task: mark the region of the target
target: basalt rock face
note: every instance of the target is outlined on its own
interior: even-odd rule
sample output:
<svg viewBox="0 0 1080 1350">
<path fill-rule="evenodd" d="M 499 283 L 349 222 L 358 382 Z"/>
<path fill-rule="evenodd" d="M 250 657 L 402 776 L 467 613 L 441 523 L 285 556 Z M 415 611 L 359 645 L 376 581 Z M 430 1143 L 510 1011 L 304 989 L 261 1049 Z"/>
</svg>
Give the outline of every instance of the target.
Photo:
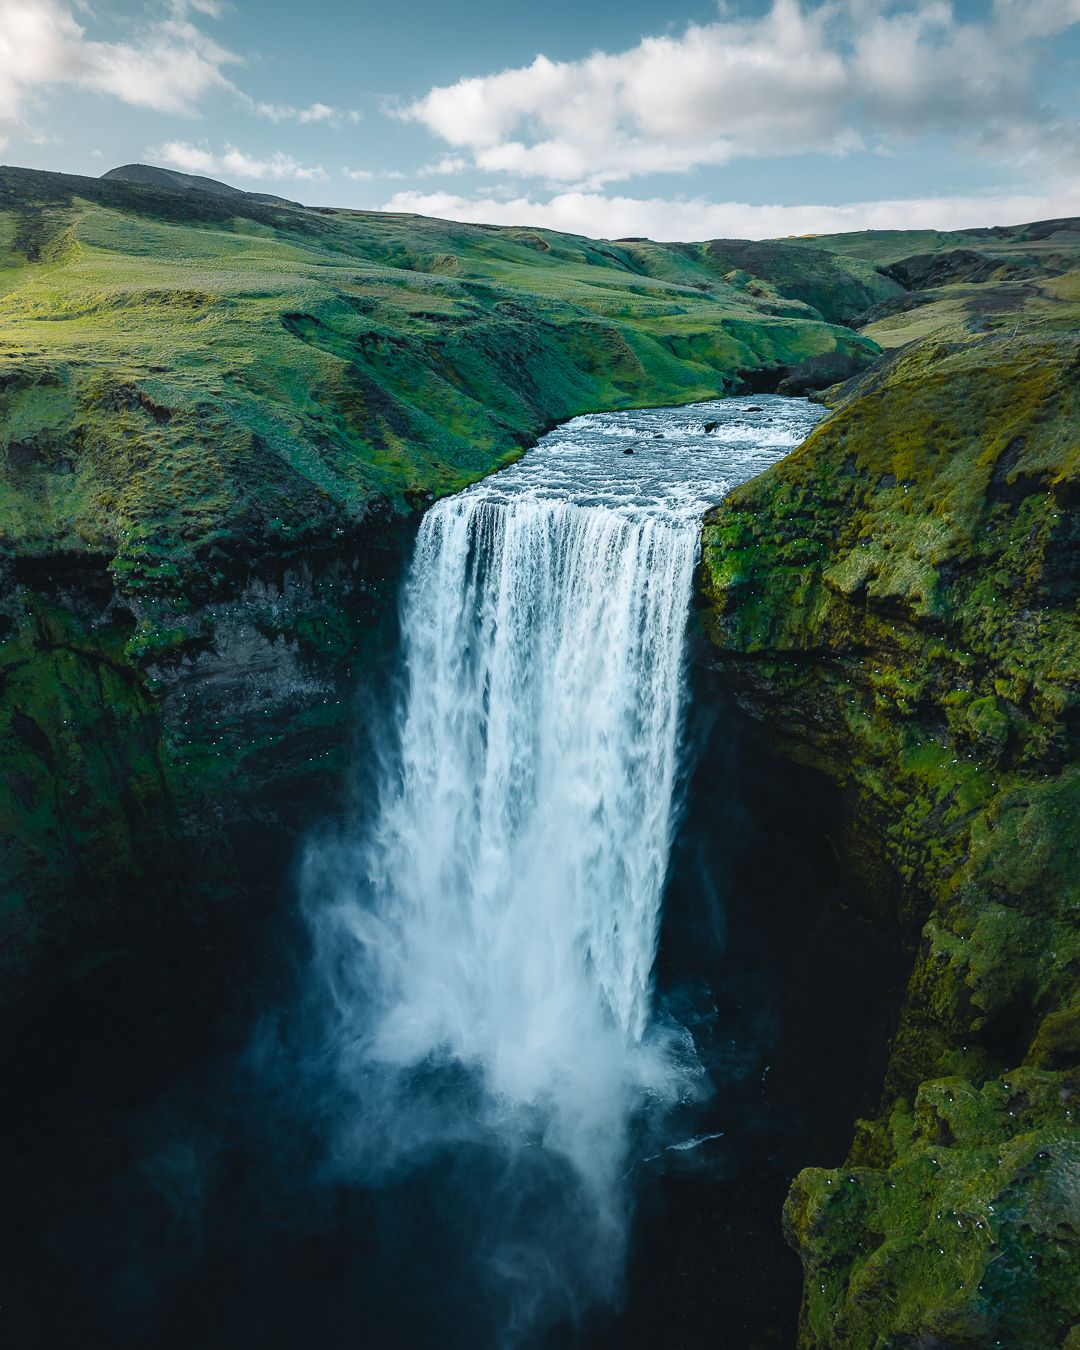
<svg viewBox="0 0 1080 1350">
<path fill-rule="evenodd" d="M 858 1123 L 845 1167 L 800 1173 L 790 1193 L 784 1224 L 806 1270 L 800 1343 L 805 1347 L 1045 1347 L 1075 1344 L 1080 1312 L 1080 521 L 1080 332 L 1067 305 L 1054 326 L 1010 321 L 983 338 L 966 330 L 904 345 L 830 397 L 835 410 L 794 455 L 734 493 L 708 520 L 704 536 L 704 619 L 718 695 L 737 701 L 785 752 L 828 773 L 842 789 L 846 811 L 832 843 L 854 874 L 859 911 L 908 951 L 911 969 L 877 1110 Z"/>
<path fill-rule="evenodd" d="M 4 940 L 0 956 L 6 1034 L 19 1038 L 45 1007 L 100 1010 L 104 990 L 125 1002 L 128 1017 L 183 1009 L 186 1017 L 226 974 L 231 953 L 287 881 L 301 834 L 346 805 L 345 771 L 355 735 L 368 724 L 395 646 L 397 590 L 413 530 L 410 520 L 387 518 L 339 551 L 245 569 L 219 596 L 194 605 L 182 595 L 129 593 L 117 587 L 106 560 L 57 556 L 8 563 L 0 619 L 0 685 L 7 714 L 0 730 L 0 869 L 4 878 Z"/>
</svg>

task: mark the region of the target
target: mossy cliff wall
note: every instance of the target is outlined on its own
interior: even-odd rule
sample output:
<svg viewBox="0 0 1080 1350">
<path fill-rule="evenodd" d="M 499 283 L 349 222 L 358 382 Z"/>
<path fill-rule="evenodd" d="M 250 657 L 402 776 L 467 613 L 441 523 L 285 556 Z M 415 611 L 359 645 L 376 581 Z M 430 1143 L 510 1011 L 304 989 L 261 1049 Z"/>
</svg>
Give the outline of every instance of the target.
<svg viewBox="0 0 1080 1350">
<path fill-rule="evenodd" d="M 9 560 L 0 605 L 0 687 L 5 715 L 0 721 L 0 863 L 4 882 L 0 980 L 8 1013 L 20 1008 L 32 1018 L 40 1001 L 95 1008 L 103 991 L 125 989 L 133 1011 L 192 1008 L 228 968 L 230 950 L 251 943 L 243 934 L 288 881 L 292 844 L 319 815 L 341 809 L 352 726 L 363 725 L 395 641 L 397 587 L 413 527 L 408 519 L 373 525 L 344 558 L 334 552 L 251 568 L 213 600 L 193 605 L 176 596 L 133 594 L 117 587 L 104 558 Z M 23 1019 L 8 1015 L 3 1028 L 17 1036 Z"/>
<path fill-rule="evenodd" d="M 910 954 L 911 973 L 891 1047 L 880 1104 L 858 1127 L 844 1168 L 803 1171 L 792 1186 L 784 1221 L 806 1271 L 800 1344 L 806 1347 L 1047 1347 L 1080 1344 L 1080 518 L 1080 340 L 1072 321 L 1058 327 L 1006 324 L 1000 332 L 912 342 L 837 392 L 834 411 L 794 455 L 732 495 L 706 522 L 703 560 L 704 618 L 718 691 L 741 705 L 787 753 L 828 773 L 841 787 L 846 812 L 833 844 L 855 870 L 865 921 L 889 927 Z"/>
</svg>

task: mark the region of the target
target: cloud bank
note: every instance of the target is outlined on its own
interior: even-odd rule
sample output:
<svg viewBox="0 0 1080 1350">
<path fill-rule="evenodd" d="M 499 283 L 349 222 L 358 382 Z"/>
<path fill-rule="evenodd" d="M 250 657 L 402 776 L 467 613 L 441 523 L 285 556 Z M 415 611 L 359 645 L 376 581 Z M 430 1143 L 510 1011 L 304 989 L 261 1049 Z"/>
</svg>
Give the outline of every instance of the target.
<svg viewBox="0 0 1080 1350">
<path fill-rule="evenodd" d="M 81 0 L 0 0 L 0 144 L 4 144 L 4 131 L 18 130 L 29 140 L 27 119 L 49 91 L 64 87 L 86 90 L 159 113 L 191 117 L 198 114 L 210 94 L 226 90 L 250 114 L 272 122 L 339 127 L 360 122 L 360 112 L 316 101 L 304 106 L 255 100 L 236 87 L 226 72 L 230 67 L 241 66 L 245 58 L 218 43 L 199 27 L 197 20 L 221 17 L 217 0 L 171 0 L 157 18 L 147 14 L 126 24 L 131 34 L 122 41 L 93 40 L 80 19 L 97 17 Z"/>
<path fill-rule="evenodd" d="M 322 165 L 306 165 L 292 156 L 281 151 L 262 157 L 250 155 L 232 145 L 227 145 L 221 154 L 181 140 L 172 140 L 151 148 L 147 152 L 149 158 L 154 162 L 189 173 L 213 176 L 221 176 L 260 181 L 268 179 L 282 181 L 312 182 L 325 180 L 328 176 Z"/>
<path fill-rule="evenodd" d="M 320 123 L 339 128 L 344 122 L 355 126 L 361 119 L 361 113 L 355 109 L 343 110 L 317 101 L 306 107 L 252 100 L 242 95 L 243 103 L 258 116 L 275 123 L 294 122 L 300 125 L 307 125 Z"/>
<path fill-rule="evenodd" d="M 924 0 L 901 7 L 872 0 L 840 0 L 805 8 L 794 0 L 776 0 L 765 15 L 690 25 L 680 36 L 647 37 L 621 53 L 598 52 L 577 61 L 554 61 L 539 55 L 532 64 L 437 87 L 400 109 L 398 116 L 424 126 L 481 171 L 542 180 L 550 185 L 589 190 L 644 174 L 683 172 L 745 158 L 816 152 L 840 156 L 868 146 L 888 146 L 928 134 L 969 137 L 975 146 L 999 147 L 1023 129 L 1029 155 L 1036 151 L 1040 131 L 1054 119 L 1037 97 L 1037 43 L 1080 21 L 1079 0 L 999 0 L 981 21 L 962 21 L 946 0 Z"/>
<path fill-rule="evenodd" d="M 191 11 L 212 15 L 216 8 L 205 0 L 173 4 L 163 19 L 136 24 L 130 40 L 113 42 L 92 40 L 76 17 L 84 8 L 51 0 L 0 0 L 0 123 L 21 124 L 36 95 L 51 86 L 67 85 L 114 97 L 132 106 L 188 116 L 209 91 L 231 87 L 224 70 L 241 58 L 215 42 L 190 20 Z"/>
<path fill-rule="evenodd" d="M 606 239 L 640 235 L 663 241 L 723 238 L 773 238 L 793 235 L 835 233 L 868 229 L 958 229 L 994 223 L 1016 223 L 1080 213 L 1080 188 L 1064 188 L 1058 193 L 938 197 L 868 201 L 839 205 L 758 205 L 742 202 L 713 202 L 703 199 L 640 198 L 581 192 L 558 193 L 549 199 L 477 197 L 473 198 L 446 193 L 398 192 L 386 202 L 383 209 L 478 223 L 535 226 Z"/>
</svg>

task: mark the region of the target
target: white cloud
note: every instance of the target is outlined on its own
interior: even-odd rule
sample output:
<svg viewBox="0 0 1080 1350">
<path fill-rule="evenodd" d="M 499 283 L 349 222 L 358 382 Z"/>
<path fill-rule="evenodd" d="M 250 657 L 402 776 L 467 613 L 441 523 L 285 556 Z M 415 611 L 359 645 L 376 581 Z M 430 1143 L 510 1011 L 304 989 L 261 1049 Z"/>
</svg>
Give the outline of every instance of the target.
<svg viewBox="0 0 1080 1350">
<path fill-rule="evenodd" d="M 989 124 L 974 137 L 974 147 L 981 153 L 1012 162 L 1029 171 L 1032 177 L 1041 177 L 1047 180 L 1073 182 L 1080 181 L 1080 127 L 1055 120 L 1033 122 L 1020 120 L 1012 122 L 999 120 Z"/>
<path fill-rule="evenodd" d="M 442 156 L 438 161 L 423 166 L 417 172 L 418 177 L 448 176 L 462 173 L 470 167 L 470 161 L 463 156 L 458 155 Z"/>
<path fill-rule="evenodd" d="M 1033 37 L 1051 36 L 1080 21 L 1080 0 L 993 0 L 994 15 L 1000 29 L 1013 34 L 1021 40 Z"/>
<path fill-rule="evenodd" d="M 399 170 L 371 170 L 359 168 L 342 167 L 341 173 L 344 177 L 357 182 L 369 182 L 377 180 L 404 180 L 407 176 Z"/>
<path fill-rule="evenodd" d="M 382 208 L 388 211 L 420 214 L 467 222 L 540 227 L 601 238 L 644 236 L 659 240 L 698 240 L 716 238 L 775 238 L 793 235 L 847 232 L 866 229 L 951 229 L 1027 221 L 1080 214 L 1080 185 L 1054 193 L 940 197 L 855 202 L 844 205 L 756 205 L 739 202 L 713 202 L 703 199 L 636 198 L 585 192 L 564 192 L 542 201 L 523 197 L 506 200 L 495 197 L 471 198 L 440 192 L 399 191 Z"/>
<path fill-rule="evenodd" d="M 231 144 L 220 154 L 181 140 L 173 140 L 147 150 L 147 156 L 153 162 L 194 174 L 261 181 L 266 180 L 309 182 L 325 180 L 328 176 L 322 166 L 310 166 L 279 150 L 265 159 L 249 155 Z"/>
<path fill-rule="evenodd" d="M 1031 41 L 1080 21 L 1080 0 L 997 0 L 992 13 L 980 22 L 960 22 L 947 0 L 909 0 L 901 7 L 872 0 L 825 0 L 805 9 L 795 0 L 774 0 L 768 13 L 740 20 L 725 9 L 717 22 L 690 26 L 679 36 L 648 37 L 621 53 L 598 52 L 578 61 L 553 61 L 541 55 L 529 65 L 434 88 L 397 114 L 424 126 L 483 171 L 539 178 L 553 185 L 589 188 L 647 173 L 680 172 L 745 156 L 771 156 L 812 151 L 845 155 L 867 140 L 890 142 L 928 131 L 971 135 L 994 119 L 1043 120 L 1034 80 Z"/>
<path fill-rule="evenodd" d="M 332 120 L 339 116 L 336 109 L 320 102 L 315 102 L 308 107 L 300 110 L 297 115 L 297 120 L 302 124 Z"/>
<path fill-rule="evenodd" d="M 215 0 L 171 0 L 170 9 L 175 16 L 182 19 L 187 17 L 192 11 L 214 18 L 220 18 L 222 13 L 222 6 Z"/>
<path fill-rule="evenodd" d="M 857 95 L 871 121 L 889 133 L 906 137 L 925 131 L 965 132 L 1009 113 L 1031 117 L 1039 105 L 1031 87 L 1032 59 L 1019 32 L 1006 44 L 996 24 L 957 22 L 951 5 L 937 0 L 926 0 L 913 8 L 874 14 L 855 35 L 849 68 Z"/>
<path fill-rule="evenodd" d="M 166 0 L 157 6 L 158 17 L 133 18 L 127 22 L 127 36 L 120 42 L 93 39 L 86 26 L 96 16 L 85 0 L 0 0 L 0 126 L 24 128 L 27 109 L 50 88 L 68 86 L 113 96 L 129 104 L 167 114 L 194 115 L 207 95 L 217 90 L 229 90 L 248 109 L 272 121 L 293 121 L 299 124 L 355 125 L 362 115 L 356 110 L 335 108 L 318 100 L 304 107 L 258 102 L 237 89 L 225 72 L 229 66 L 242 64 L 242 57 L 220 45 L 198 26 L 201 20 L 219 18 L 223 9 L 217 0 Z"/>
<path fill-rule="evenodd" d="M 241 100 L 253 113 L 275 123 L 294 121 L 302 125 L 321 123 L 339 127 L 344 121 L 354 125 L 361 120 L 361 113 L 356 110 L 342 110 L 320 102 L 315 102 L 306 107 L 299 107 L 289 104 L 279 104 L 254 100 L 242 94 Z"/>
<path fill-rule="evenodd" d="M 27 104 L 49 86 L 67 85 L 113 96 L 130 104 L 166 113 L 191 114 L 201 98 L 214 89 L 231 87 L 223 69 L 241 59 L 218 44 L 188 20 L 189 9 L 210 15 L 214 8 L 204 0 L 189 0 L 184 4 L 173 3 L 166 19 L 131 25 L 131 38 L 122 42 L 93 41 L 75 15 L 88 13 L 84 4 L 59 0 L 0 0 L 0 122 L 20 124 Z"/>
</svg>

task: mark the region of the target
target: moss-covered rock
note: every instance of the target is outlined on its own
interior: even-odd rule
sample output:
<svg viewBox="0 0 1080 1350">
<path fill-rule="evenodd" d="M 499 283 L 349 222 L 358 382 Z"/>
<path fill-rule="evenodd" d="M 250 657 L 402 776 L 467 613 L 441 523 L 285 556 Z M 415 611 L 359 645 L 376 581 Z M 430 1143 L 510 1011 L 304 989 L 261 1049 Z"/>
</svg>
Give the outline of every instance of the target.
<svg viewBox="0 0 1080 1350">
<path fill-rule="evenodd" d="M 956 327 L 950 306 L 936 301 L 921 311 L 939 326 L 829 396 L 834 412 L 791 457 L 737 491 L 709 519 L 704 537 L 705 620 L 718 682 L 791 754 L 828 772 L 843 788 L 847 819 L 835 842 L 858 876 L 866 915 L 892 929 L 911 954 L 911 975 L 891 1047 L 878 1117 L 861 1123 L 845 1170 L 803 1172 L 791 1192 L 786 1227 L 806 1270 L 802 1343 L 807 1346 L 1062 1346 L 1080 1318 L 1080 1145 L 1075 1134 L 1080 988 L 1080 611 L 1080 309 L 1061 299 L 1050 322 L 1035 326 L 1021 308 L 989 334 Z"/>
<path fill-rule="evenodd" d="M 32 567 L 9 565 L 0 610 L 0 932 L 0 1003 L 5 1009 L 109 977 L 115 959 L 152 969 L 181 938 L 190 960 L 200 940 L 221 951 L 240 937 L 238 928 L 288 872 L 288 841 L 338 805 L 361 700 L 373 697 L 374 676 L 394 650 L 397 588 L 410 537 L 409 521 L 388 521 L 349 542 L 353 556 L 343 560 L 331 549 L 303 560 L 255 569 L 230 594 L 199 604 L 180 597 L 120 592 L 104 558 L 35 560 Z"/>
<path fill-rule="evenodd" d="M 790 1241 L 803 1253 L 806 1276 L 803 1341 L 819 1346 L 886 1346 L 1013 1347 L 1034 1350 L 1062 1344 L 1080 1318 L 1080 1076 L 1023 1068 L 977 1088 L 963 1078 L 934 1079 L 920 1086 L 911 1110 L 899 1105 L 885 1125 L 894 1162 L 885 1168 L 855 1165 L 838 1171 L 811 1169 L 799 1174 L 783 1216 Z"/>
</svg>

